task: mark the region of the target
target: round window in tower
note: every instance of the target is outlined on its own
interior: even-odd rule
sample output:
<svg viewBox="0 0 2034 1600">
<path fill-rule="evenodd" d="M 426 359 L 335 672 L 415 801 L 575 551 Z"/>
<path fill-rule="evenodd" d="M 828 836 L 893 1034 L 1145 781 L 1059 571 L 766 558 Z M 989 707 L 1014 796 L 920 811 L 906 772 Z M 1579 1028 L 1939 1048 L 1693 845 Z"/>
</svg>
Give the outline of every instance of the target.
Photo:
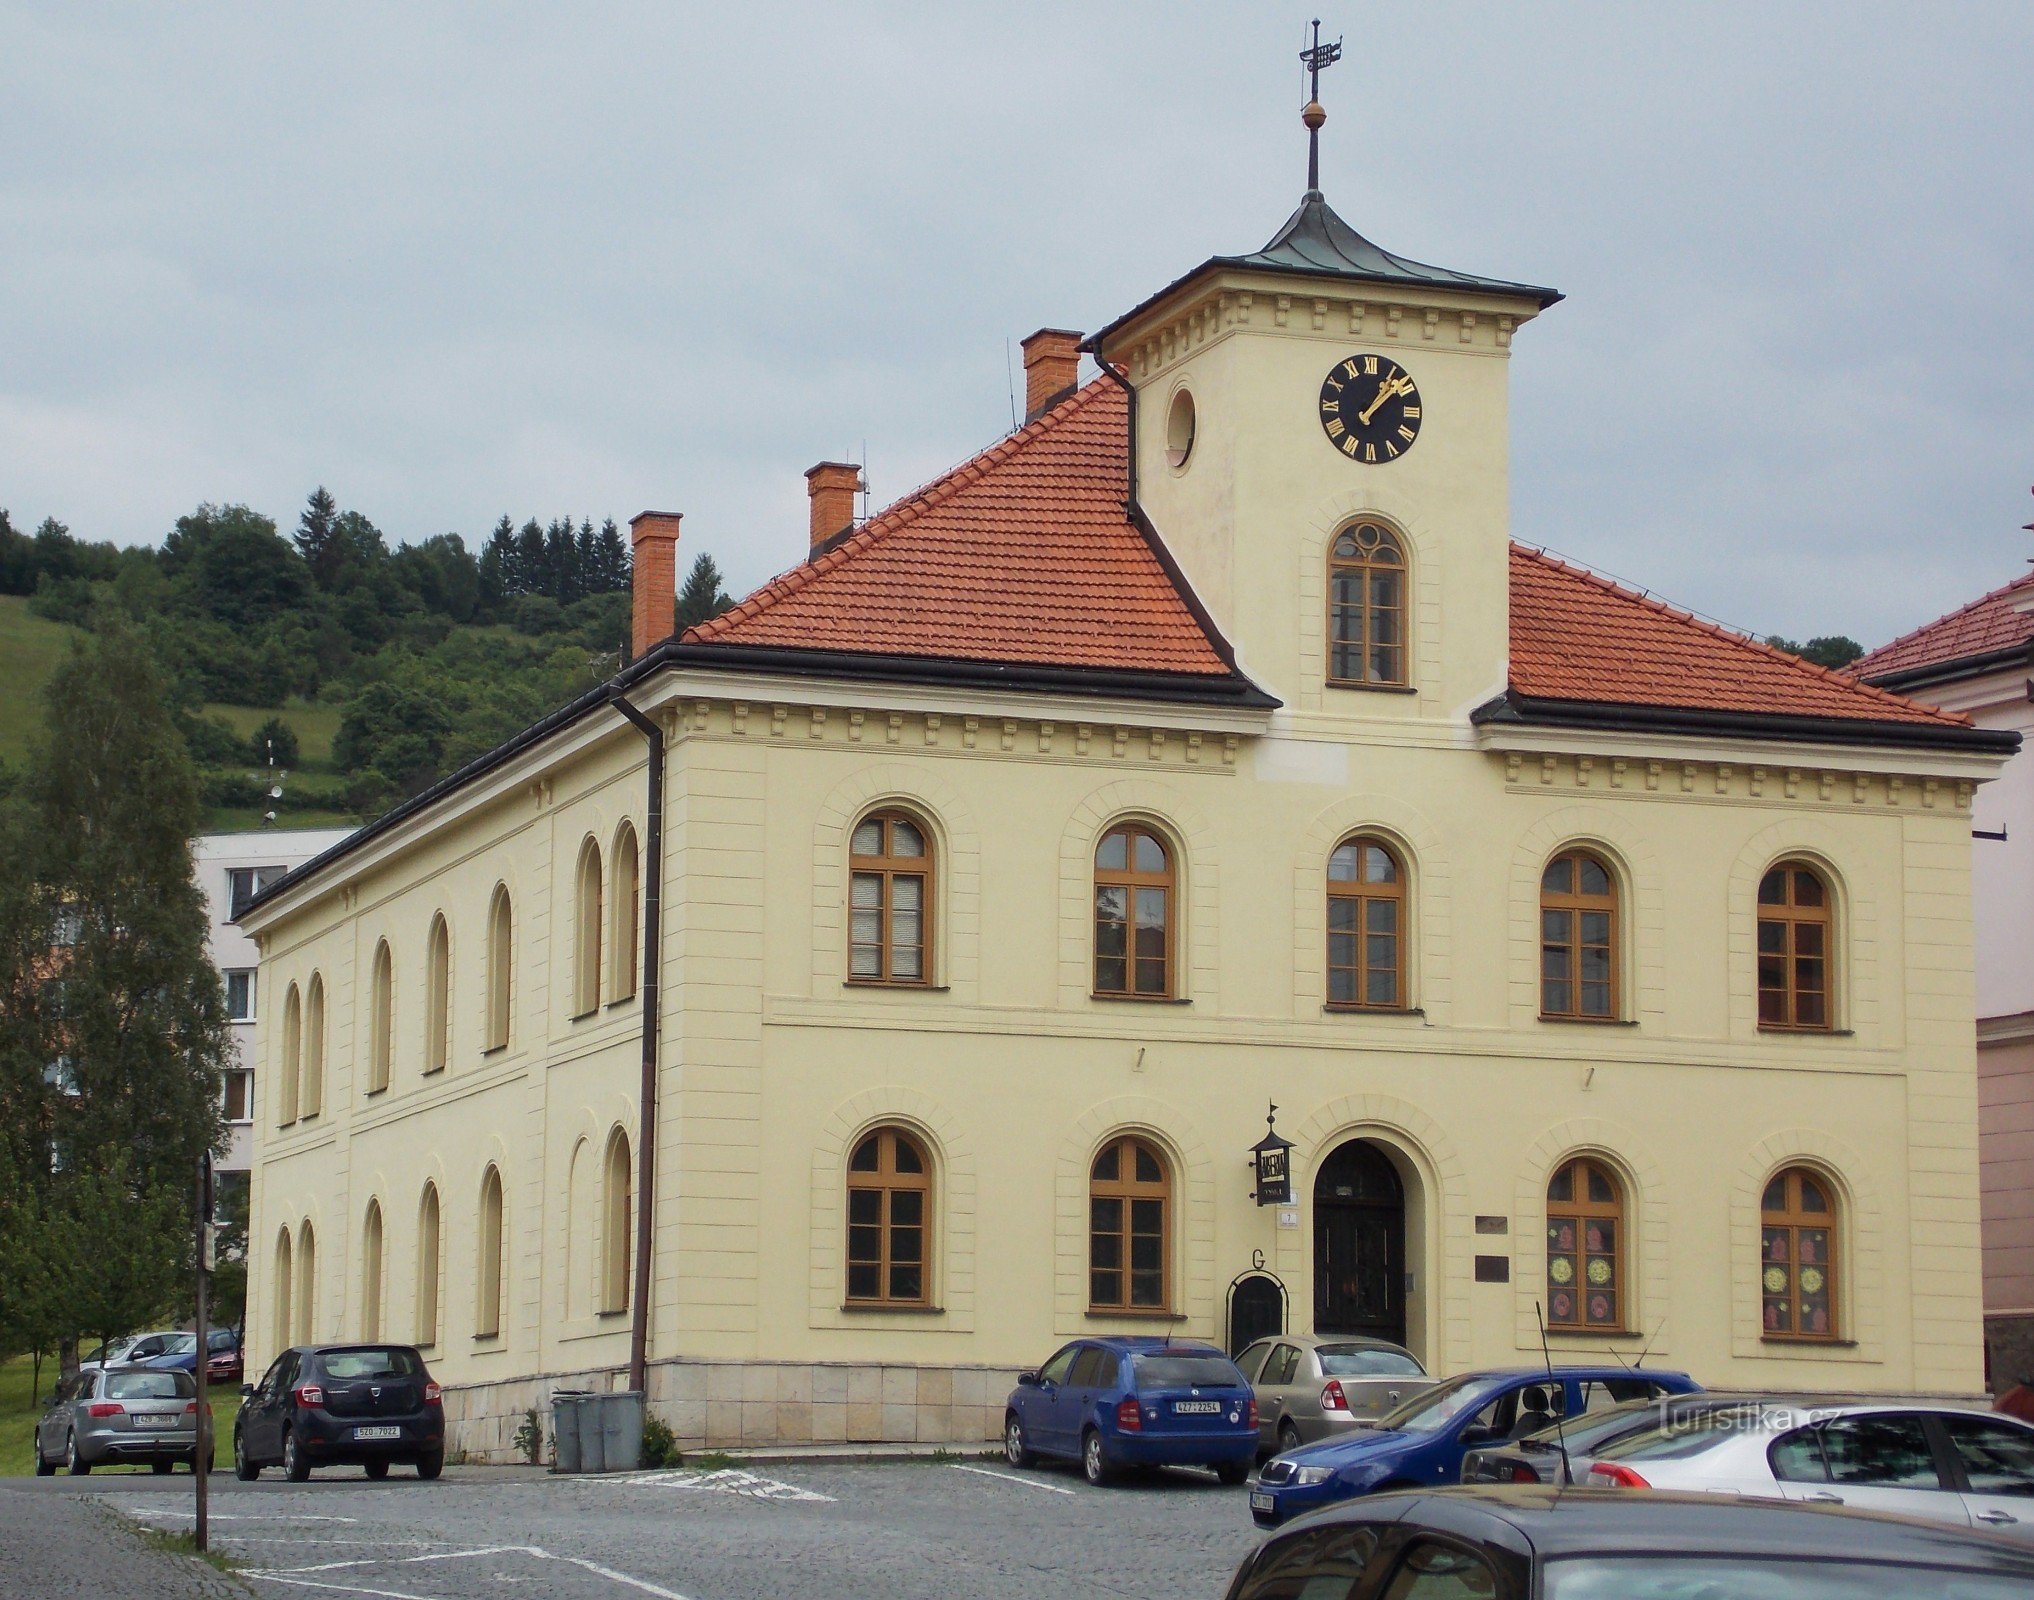
<svg viewBox="0 0 2034 1600">
<path fill-rule="evenodd" d="M 1193 450 L 1196 430 L 1196 409 L 1193 397 L 1189 390 L 1182 388 L 1175 392 L 1167 414 L 1165 436 L 1167 462 L 1175 471 L 1185 466 Z"/>
</svg>

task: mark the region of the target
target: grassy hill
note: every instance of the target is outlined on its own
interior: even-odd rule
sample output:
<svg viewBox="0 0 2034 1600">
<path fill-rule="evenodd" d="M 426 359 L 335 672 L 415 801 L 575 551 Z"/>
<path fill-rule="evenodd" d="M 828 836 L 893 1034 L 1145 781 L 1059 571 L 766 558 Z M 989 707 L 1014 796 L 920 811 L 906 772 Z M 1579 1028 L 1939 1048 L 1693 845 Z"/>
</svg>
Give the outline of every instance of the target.
<svg viewBox="0 0 2034 1600">
<path fill-rule="evenodd" d="M 0 594 L 0 685 L 6 686 L 0 694 L 0 760 L 17 768 L 28 754 L 29 743 L 41 725 L 40 688 L 61 661 L 71 641 L 81 630 L 32 615 L 25 597 Z"/>
</svg>

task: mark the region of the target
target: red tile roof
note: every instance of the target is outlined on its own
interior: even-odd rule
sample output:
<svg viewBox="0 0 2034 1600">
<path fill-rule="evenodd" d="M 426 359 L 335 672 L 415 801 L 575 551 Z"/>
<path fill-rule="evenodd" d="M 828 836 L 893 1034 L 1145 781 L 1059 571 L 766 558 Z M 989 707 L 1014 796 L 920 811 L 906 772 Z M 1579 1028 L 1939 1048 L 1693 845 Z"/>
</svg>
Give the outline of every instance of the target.
<svg viewBox="0 0 2034 1600">
<path fill-rule="evenodd" d="M 685 633 L 687 641 L 1162 673 L 1230 675 L 1226 649 L 1199 619 L 1148 539 L 1126 515 L 1127 399 L 1116 382 L 1100 376 L 1021 429 L 872 519 L 815 558 L 779 576 L 726 613 Z"/>
<path fill-rule="evenodd" d="M 2015 611 L 2012 603 L 2034 597 L 2034 572 L 2021 577 L 1952 612 L 1867 654 L 1850 669 L 1861 678 L 1880 678 L 2034 645 L 2034 611 Z"/>
<path fill-rule="evenodd" d="M 1511 554 L 1510 648 L 1512 692 L 1531 699 L 1964 727 L 1969 720 L 1857 682 L 1533 549 L 1514 544 Z"/>
</svg>

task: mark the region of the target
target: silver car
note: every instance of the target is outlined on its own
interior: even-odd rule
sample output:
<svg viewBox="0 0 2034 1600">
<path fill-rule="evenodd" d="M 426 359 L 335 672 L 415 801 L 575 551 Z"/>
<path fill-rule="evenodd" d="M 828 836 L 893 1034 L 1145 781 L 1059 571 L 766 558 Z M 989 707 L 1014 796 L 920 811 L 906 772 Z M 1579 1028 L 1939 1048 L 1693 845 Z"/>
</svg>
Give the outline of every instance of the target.
<svg viewBox="0 0 2034 1600">
<path fill-rule="evenodd" d="M 88 1474 L 94 1465 L 147 1462 L 156 1473 L 169 1473 L 176 1462 L 192 1463 L 197 1439 L 197 1389 L 188 1372 L 124 1366 L 84 1368 L 58 1386 L 35 1431 L 36 1474 L 50 1476 L 61 1463 L 74 1475 Z"/>
<path fill-rule="evenodd" d="M 1261 1443 L 1264 1449 L 1281 1452 L 1364 1426 L 1434 1383 L 1416 1358 L 1404 1347 L 1379 1339 L 1349 1336 L 1285 1335 L 1261 1340 L 1245 1349 L 1237 1362 L 1257 1398 Z"/>
<path fill-rule="evenodd" d="M 1577 1480 L 1594 1487 L 1708 1491 L 1905 1514 L 2034 1542 L 2034 1426 L 1995 1414 L 1939 1406 L 1774 1404 L 1748 1400 L 1743 1406 L 1672 1419 L 1656 1430 L 1607 1445 L 1587 1466 L 1576 1463 Z"/>
</svg>

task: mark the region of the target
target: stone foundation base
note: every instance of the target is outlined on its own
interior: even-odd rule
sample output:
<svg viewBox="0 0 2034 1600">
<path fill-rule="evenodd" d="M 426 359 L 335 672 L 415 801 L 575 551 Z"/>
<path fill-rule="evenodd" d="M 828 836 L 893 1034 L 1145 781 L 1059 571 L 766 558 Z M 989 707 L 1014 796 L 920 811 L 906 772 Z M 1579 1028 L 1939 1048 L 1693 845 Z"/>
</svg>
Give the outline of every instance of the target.
<svg viewBox="0 0 2034 1600">
<path fill-rule="evenodd" d="M 667 1360 L 651 1364 L 648 1374 L 648 1412 L 670 1428 L 682 1450 L 727 1449 L 850 1443 L 940 1443 L 975 1449 L 1000 1438 L 1006 1397 L 1016 1381 L 1014 1368 Z M 558 1390 L 612 1391 L 625 1387 L 626 1369 L 602 1368 L 445 1389 L 448 1450 L 470 1461 L 511 1464 L 525 1459 L 513 1442 L 532 1407 L 543 1435 L 542 1461 L 550 1460 L 551 1395 Z"/>
</svg>

